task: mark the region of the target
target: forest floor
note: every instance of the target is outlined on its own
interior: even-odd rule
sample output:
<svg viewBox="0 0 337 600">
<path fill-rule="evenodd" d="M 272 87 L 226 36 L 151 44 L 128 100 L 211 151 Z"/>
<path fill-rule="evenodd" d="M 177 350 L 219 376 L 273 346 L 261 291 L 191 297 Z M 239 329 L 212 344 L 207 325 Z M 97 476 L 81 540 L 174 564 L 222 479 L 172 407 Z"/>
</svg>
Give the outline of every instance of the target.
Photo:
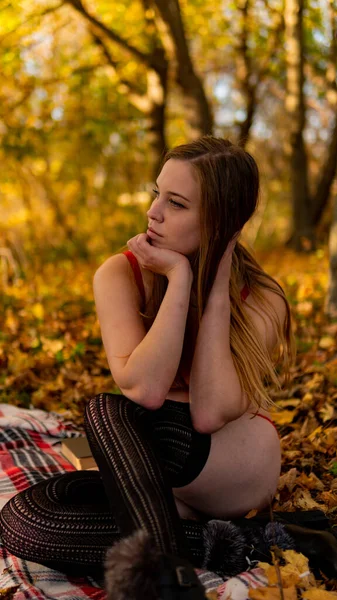
<svg viewBox="0 0 337 600">
<path fill-rule="evenodd" d="M 111 377 L 101 342 L 99 326 L 96 318 L 92 290 L 92 278 L 95 267 L 87 264 L 63 261 L 47 265 L 38 272 L 5 288 L 0 300 L 0 402 L 7 402 L 26 408 L 33 407 L 60 412 L 78 425 L 82 425 L 84 406 L 88 399 L 99 392 L 119 392 Z M 300 256 L 289 250 L 280 249 L 267 253 L 257 253 L 258 258 L 267 272 L 274 276 L 284 287 L 292 309 L 297 347 L 297 361 L 291 372 L 291 383 L 280 392 L 273 393 L 276 405 L 272 415 L 280 433 L 283 457 L 280 483 L 272 508 L 283 511 L 322 509 L 337 524 L 337 409 L 337 320 L 328 319 L 324 313 L 328 274 L 327 250 L 318 250 L 315 254 Z"/>
</svg>

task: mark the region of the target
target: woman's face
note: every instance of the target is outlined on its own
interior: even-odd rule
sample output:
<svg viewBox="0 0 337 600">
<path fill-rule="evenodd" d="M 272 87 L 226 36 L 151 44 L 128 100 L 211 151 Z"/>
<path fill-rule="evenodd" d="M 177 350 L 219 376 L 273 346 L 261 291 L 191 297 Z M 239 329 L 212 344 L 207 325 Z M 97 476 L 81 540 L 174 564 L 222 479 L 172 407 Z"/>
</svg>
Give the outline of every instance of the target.
<svg viewBox="0 0 337 600">
<path fill-rule="evenodd" d="M 156 182 L 155 197 L 147 214 L 148 218 L 148 226 L 157 233 L 153 233 L 148 229 L 147 234 L 151 241 L 151 245 L 161 248 L 171 249 L 187 256 L 192 254 L 199 248 L 200 240 L 200 204 L 201 200 L 200 187 L 192 167 L 188 162 L 174 159 L 169 159 L 164 165 Z"/>
</svg>

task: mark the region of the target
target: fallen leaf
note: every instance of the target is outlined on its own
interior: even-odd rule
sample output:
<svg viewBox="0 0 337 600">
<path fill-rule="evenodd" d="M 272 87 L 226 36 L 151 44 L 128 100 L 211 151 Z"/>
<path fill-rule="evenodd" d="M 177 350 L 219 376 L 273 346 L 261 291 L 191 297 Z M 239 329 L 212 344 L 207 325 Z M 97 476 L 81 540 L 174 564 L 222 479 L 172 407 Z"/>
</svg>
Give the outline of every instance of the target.
<svg viewBox="0 0 337 600">
<path fill-rule="evenodd" d="M 252 509 L 252 511 L 251 509 L 247 515 L 245 515 L 246 520 L 247 519 L 255 517 L 258 512 L 258 509 Z"/>
<path fill-rule="evenodd" d="M 334 338 L 330 336 L 323 336 L 319 341 L 319 348 L 324 349 L 328 349 L 332 347 L 336 344 L 336 342 Z"/>
<path fill-rule="evenodd" d="M 331 421 L 334 417 L 335 408 L 333 404 L 326 403 L 319 409 L 319 413 L 323 422 Z"/>
<path fill-rule="evenodd" d="M 280 425 L 284 425 L 292 423 L 293 420 L 297 413 L 296 409 L 292 411 L 288 410 L 284 410 L 282 411 L 278 411 L 272 412 L 272 417 L 276 424 Z"/>
<path fill-rule="evenodd" d="M 293 503 L 295 507 L 303 509 L 303 510 L 322 509 L 322 505 L 317 503 L 311 496 L 309 491 L 306 489 L 300 489 L 300 488 L 295 491 L 293 499 Z"/>
<path fill-rule="evenodd" d="M 325 504 L 327 505 L 329 509 L 334 508 L 337 504 L 337 495 L 336 495 L 331 491 L 324 491 L 319 495 L 319 499 Z"/>
<path fill-rule="evenodd" d="M 218 599 L 218 595 L 216 590 L 211 591 L 206 593 L 206 598 L 209 600 L 216 600 Z"/>
<path fill-rule="evenodd" d="M 297 569 L 298 573 L 302 576 L 308 572 L 309 568 L 309 561 L 307 557 L 301 553 L 294 550 L 289 549 L 283 551 L 283 557 L 287 564 L 291 565 Z"/>
<path fill-rule="evenodd" d="M 259 563 L 259 567 L 262 568 L 270 586 L 275 585 L 279 585 L 280 580 L 281 582 L 282 588 L 290 588 L 293 586 L 299 585 L 302 587 L 308 587 L 314 583 L 315 581 L 309 570 L 309 561 L 304 555 L 293 550 L 287 550 L 282 552 L 282 558 L 286 561 L 286 566 L 276 566 L 275 564 L 271 565 L 267 563 Z"/>
<path fill-rule="evenodd" d="M 282 596 L 283 596 L 284 600 L 297 600 L 297 594 L 295 586 L 288 588 L 283 589 L 283 595 L 281 596 L 280 589 L 277 587 L 272 587 L 268 586 L 254 589 L 249 589 L 248 593 L 248 597 L 254 600 L 282 600 Z"/>
<path fill-rule="evenodd" d="M 296 468 L 291 468 L 290 470 L 279 478 L 278 490 L 281 490 L 286 487 L 291 493 L 296 485 L 296 480 L 299 473 L 298 472 Z"/>
<path fill-rule="evenodd" d="M 282 408 L 286 408 L 290 406 L 297 407 L 302 403 L 302 400 L 297 398 L 293 398 L 289 399 L 283 400 L 278 400 L 276 405 Z M 275 408 L 275 412 L 277 412 L 277 408 Z"/>
<path fill-rule="evenodd" d="M 16 594 L 17 590 L 19 589 L 20 585 L 16 585 L 8 588 L 0 588 L 0 599 L 3 600 L 12 600 Z"/>
<path fill-rule="evenodd" d="M 310 490 L 324 490 L 324 485 L 320 479 L 312 472 L 311 472 L 309 476 L 304 473 L 300 473 L 302 474 L 298 477 L 297 483 L 298 483 Z"/>
<path fill-rule="evenodd" d="M 303 316 L 309 316 L 312 314 L 313 310 L 313 303 L 309 301 L 302 301 L 304 302 L 299 302 L 296 307 L 296 309 L 297 313 Z"/>
<path fill-rule="evenodd" d="M 314 398 L 313 394 L 309 392 L 308 392 L 306 393 L 305 393 L 302 399 L 302 404 L 304 403 L 309 405 L 311 406 L 313 404 Z"/>
<path fill-rule="evenodd" d="M 302 595 L 303 599 L 308 600 L 336 600 L 337 598 L 337 593 L 318 588 L 313 588 L 311 589 L 302 591 Z"/>
</svg>

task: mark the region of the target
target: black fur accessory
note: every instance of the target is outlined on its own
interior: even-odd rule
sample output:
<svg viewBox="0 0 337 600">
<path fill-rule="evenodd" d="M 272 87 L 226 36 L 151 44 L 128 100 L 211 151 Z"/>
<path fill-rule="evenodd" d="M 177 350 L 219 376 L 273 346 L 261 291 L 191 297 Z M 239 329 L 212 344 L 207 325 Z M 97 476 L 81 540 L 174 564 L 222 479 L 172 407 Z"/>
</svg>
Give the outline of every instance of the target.
<svg viewBox="0 0 337 600">
<path fill-rule="evenodd" d="M 174 556 L 161 554 L 157 551 L 149 534 L 141 529 L 117 543 L 107 551 L 105 566 L 105 587 L 108 600 L 206 600 L 204 589 L 196 574 L 193 566 L 187 560 Z"/>
<path fill-rule="evenodd" d="M 295 543 L 282 524 L 275 522 L 270 522 L 264 527 L 247 520 L 247 525 L 239 526 L 230 521 L 214 520 L 209 521 L 205 526 L 203 531 L 204 547 L 204 555 L 203 568 L 215 573 L 224 579 L 234 576 L 255 566 L 260 561 L 271 562 L 270 548 L 275 545 L 282 549 L 295 549 Z"/>
</svg>

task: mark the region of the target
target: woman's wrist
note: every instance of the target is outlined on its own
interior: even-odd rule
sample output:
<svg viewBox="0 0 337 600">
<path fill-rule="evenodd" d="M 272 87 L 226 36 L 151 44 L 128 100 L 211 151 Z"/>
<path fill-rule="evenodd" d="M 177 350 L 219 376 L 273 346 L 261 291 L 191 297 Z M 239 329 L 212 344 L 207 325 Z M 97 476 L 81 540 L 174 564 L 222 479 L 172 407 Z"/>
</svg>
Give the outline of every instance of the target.
<svg viewBox="0 0 337 600">
<path fill-rule="evenodd" d="M 216 278 L 211 289 L 208 300 L 207 304 L 213 305 L 221 305 L 221 306 L 229 304 L 229 278 L 224 278 L 224 277 L 220 279 Z"/>
<path fill-rule="evenodd" d="M 170 281 L 174 279 L 180 279 L 184 281 L 186 281 L 192 285 L 193 279 L 193 272 L 187 260 L 186 263 L 182 263 L 173 268 L 172 270 L 167 273 L 167 279 Z"/>
</svg>

